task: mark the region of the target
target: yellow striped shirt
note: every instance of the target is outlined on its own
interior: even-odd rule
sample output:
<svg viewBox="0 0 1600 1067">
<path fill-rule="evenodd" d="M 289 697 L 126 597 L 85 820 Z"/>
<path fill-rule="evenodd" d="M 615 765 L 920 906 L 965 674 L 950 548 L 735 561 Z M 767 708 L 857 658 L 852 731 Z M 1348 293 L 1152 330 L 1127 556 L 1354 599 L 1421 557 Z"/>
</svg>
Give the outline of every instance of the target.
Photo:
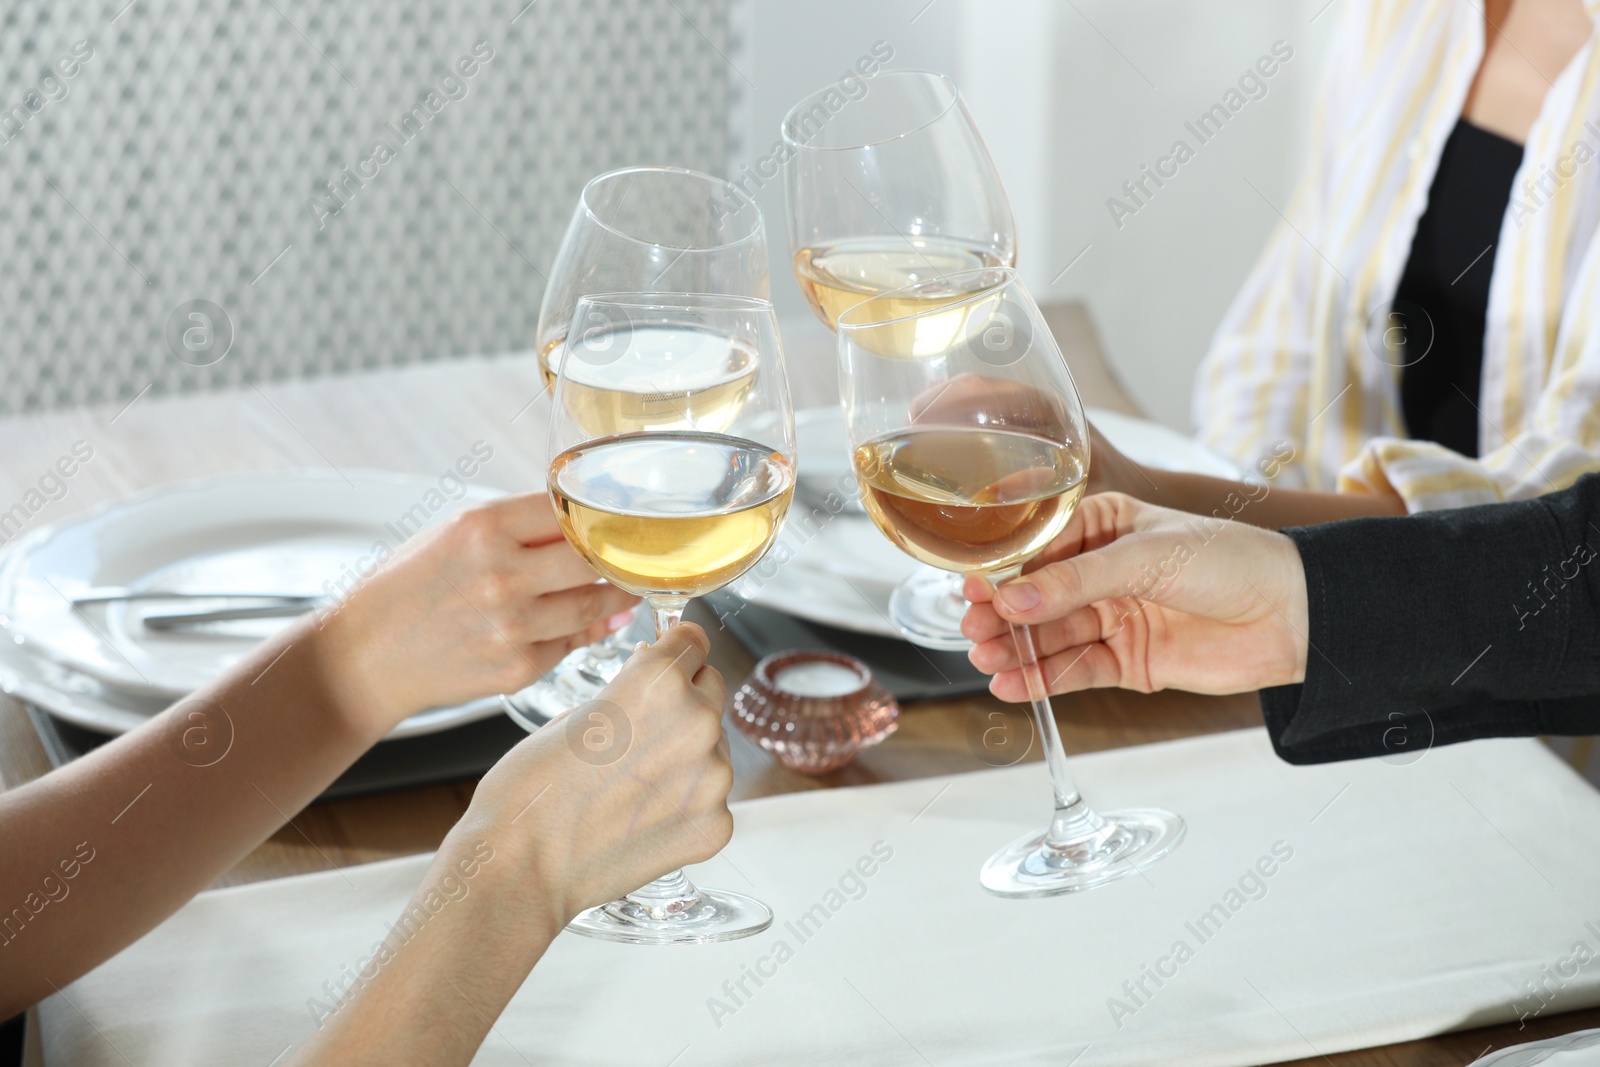
<svg viewBox="0 0 1600 1067">
<path fill-rule="evenodd" d="M 1393 344 L 1389 311 L 1445 142 L 1461 113 L 1485 48 L 1482 8 L 1466 0 L 1343 0 L 1321 85 L 1308 170 L 1259 260 L 1221 324 L 1197 378 L 1193 415 L 1203 441 L 1252 468 L 1287 443 L 1296 457 L 1278 475 L 1290 486 L 1399 494 L 1411 512 L 1530 497 L 1568 486 L 1583 473 L 1600 469 L 1600 332 L 1593 328 L 1600 290 L 1600 50 L 1593 35 L 1552 85 L 1530 134 L 1496 246 L 1486 325 L 1479 431 L 1480 459 L 1470 459 L 1434 443 L 1407 439 L 1398 395 L 1402 355 Z M 1586 0 L 1591 20 L 1600 14 L 1600 0 Z"/>
</svg>

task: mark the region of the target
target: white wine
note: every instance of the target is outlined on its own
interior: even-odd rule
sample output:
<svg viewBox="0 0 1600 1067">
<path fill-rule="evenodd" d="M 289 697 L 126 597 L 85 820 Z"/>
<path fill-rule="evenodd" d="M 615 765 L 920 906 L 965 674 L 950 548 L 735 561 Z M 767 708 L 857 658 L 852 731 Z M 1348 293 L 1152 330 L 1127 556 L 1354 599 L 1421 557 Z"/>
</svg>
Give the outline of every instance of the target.
<svg viewBox="0 0 1600 1067">
<path fill-rule="evenodd" d="M 830 329 L 836 329 L 839 316 L 847 309 L 881 293 L 921 283 L 930 283 L 916 296 L 888 299 L 873 312 L 876 320 L 899 318 L 950 304 L 975 290 L 938 285 L 943 278 L 965 271 L 1007 265 L 990 249 L 937 238 L 914 238 L 909 242 L 899 238 L 864 238 L 800 250 L 795 257 L 794 272 L 815 312 Z"/>
<path fill-rule="evenodd" d="M 1075 449 L 1033 434 L 995 429 L 908 429 L 868 441 L 854 450 L 853 464 L 861 485 L 861 499 L 872 520 L 893 543 L 915 558 L 936 568 L 970 574 L 990 574 L 1015 568 L 1042 550 L 1065 527 L 1085 490 L 1087 469 L 1083 457 Z"/>
<path fill-rule="evenodd" d="M 546 344 L 540 364 L 551 390 L 564 363 L 568 363 L 562 405 L 568 416 L 588 435 L 595 436 L 694 426 L 700 430 L 718 432 L 728 429 L 737 419 L 754 384 L 759 362 L 755 353 L 742 341 L 708 330 L 681 327 L 645 326 L 586 334 L 574 357 L 567 360 L 564 336 Z"/>
<path fill-rule="evenodd" d="M 692 598 L 714 590 L 739 577 L 763 555 L 775 538 L 793 495 L 794 469 L 790 459 L 758 443 L 724 435 L 688 431 L 632 433 L 596 439 L 560 453 L 551 463 L 549 485 L 564 535 L 606 580 L 637 595 L 665 598 Z"/>
</svg>

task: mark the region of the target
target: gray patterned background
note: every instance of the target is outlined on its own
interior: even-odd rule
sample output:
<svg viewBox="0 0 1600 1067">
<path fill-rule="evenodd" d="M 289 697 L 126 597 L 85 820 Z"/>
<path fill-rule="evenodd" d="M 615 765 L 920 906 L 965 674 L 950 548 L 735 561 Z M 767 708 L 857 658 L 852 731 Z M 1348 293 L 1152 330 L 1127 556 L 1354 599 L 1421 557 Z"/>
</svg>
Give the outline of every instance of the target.
<svg viewBox="0 0 1600 1067">
<path fill-rule="evenodd" d="M 674 164 L 721 173 L 729 154 L 729 0 L 548 0 L 444 4 L 389 0 L 142 0 L 95 3 L 19 0 L 0 13 L 0 413 L 131 399 L 144 390 L 174 392 L 525 348 L 530 344 L 546 270 L 583 182 L 597 172 L 631 163 Z M 207 367 L 206 334 L 195 334 L 198 355 L 181 362 L 167 344 L 190 324 L 184 305 L 198 298 L 223 307 L 234 336 L 226 357 Z M 359 174 L 381 139 L 394 158 L 368 164 L 363 185 L 344 179 L 344 167 Z M 475 48 L 492 57 L 467 78 L 456 65 Z M 348 190 L 341 206 L 324 183 L 338 181 Z"/>
</svg>

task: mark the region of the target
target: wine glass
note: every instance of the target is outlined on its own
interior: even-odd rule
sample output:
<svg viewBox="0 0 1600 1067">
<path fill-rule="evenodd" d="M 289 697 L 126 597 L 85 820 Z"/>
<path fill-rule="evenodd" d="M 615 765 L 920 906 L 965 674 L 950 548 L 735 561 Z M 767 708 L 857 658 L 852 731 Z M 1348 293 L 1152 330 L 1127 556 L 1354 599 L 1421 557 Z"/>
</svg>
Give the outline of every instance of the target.
<svg viewBox="0 0 1600 1067">
<path fill-rule="evenodd" d="M 982 267 L 1014 265 L 1017 234 L 1006 192 L 985 144 L 953 81 L 941 74 L 917 71 L 882 72 L 864 81 L 865 95 L 849 101 L 831 85 L 796 103 L 781 126 L 791 157 L 785 177 L 795 275 L 818 317 L 832 330 L 840 313 L 867 297 L 912 284 L 923 285 L 923 300 L 966 295 L 954 280 Z M 925 565 L 893 590 L 889 619 L 911 641 L 930 648 L 958 650 L 969 646 L 958 628 L 966 607 L 960 577 Z"/>
<path fill-rule="evenodd" d="M 853 463 L 867 514 L 893 543 L 923 563 L 1000 583 L 1014 577 L 1063 530 L 1085 491 L 1089 462 L 1087 424 L 1065 361 L 1033 300 L 1011 269 L 993 266 L 880 294 L 844 311 L 838 319 L 839 376 Z M 1175 814 L 1150 808 L 1098 814 L 1082 799 L 1069 772 L 1030 630 L 1011 626 L 1055 794 L 1055 815 L 1045 833 L 1028 834 L 997 852 L 981 869 L 980 881 L 991 893 L 1011 897 L 1043 896 L 1090 888 L 1126 875 L 1169 852 L 1183 838 L 1184 822 Z M 951 301 L 952 287 L 969 295 Z"/>
<path fill-rule="evenodd" d="M 791 501 L 795 476 L 794 423 L 776 317 L 769 301 L 745 297 L 687 294 L 611 294 L 578 299 L 557 373 L 549 441 L 549 491 L 566 538 L 607 581 L 646 598 L 659 636 L 678 622 L 689 600 L 733 582 L 760 559 L 775 539 Z M 741 894 L 700 889 L 678 870 L 617 901 L 583 912 L 570 927 L 583 934 L 612 940 L 649 944 L 721 941 L 747 936 L 769 927 L 773 915 L 765 905 Z"/>
<path fill-rule="evenodd" d="M 589 293 L 660 291 L 717 293 L 766 299 L 769 294 L 769 266 L 762 215 L 754 203 L 730 182 L 694 171 L 667 167 L 633 167 L 601 174 L 586 184 L 557 253 L 545 289 L 534 339 L 544 387 L 554 389 L 564 342 L 578 300 Z M 509 715 L 530 731 L 555 715 L 591 699 L 615 676 L 637 640 L 636 627 L 629 627 L 592 646 L 575 650 L 530 687 L 501 699 Z"/>
</svg>

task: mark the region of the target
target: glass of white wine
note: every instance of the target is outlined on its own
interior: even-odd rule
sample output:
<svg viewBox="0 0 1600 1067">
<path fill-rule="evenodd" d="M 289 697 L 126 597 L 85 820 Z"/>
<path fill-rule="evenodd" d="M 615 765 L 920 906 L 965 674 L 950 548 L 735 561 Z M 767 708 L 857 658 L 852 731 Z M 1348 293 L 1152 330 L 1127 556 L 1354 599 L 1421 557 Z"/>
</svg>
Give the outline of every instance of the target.
<svg viewBox="0 0 1600 1067">
<path fill-rule="evenodd" d="M 1064 529 L 1085 490 L 1090 458 L 1087 424 L 1065 361 L 1032 298 L 1010 268 L 984 268 L 874 296 L 841 313 L 838 322 L 840 381 L 853 462 L 867 514 L 895 545 L 925 564 L 999 583 L 1013 578 Z M 1091 888 L 1132 873 L 1176 847 L 1185 832 L 1180 817 L 1155 808 L 1096 813 L 1081 796 L 1070 775 L 1030 629 L 1014 625 L 1013 634 L 1055 795 L 1055 815 L 1044 833 L 1030 833 L 1001 849 L 981 868 L 980 881 L 991 893 L 1011 897 L 1045 896 Z M 939 304 L 925 299 L 928 287 L 941 294 L 954 287 L 968 295 Z"/>
<path fill-rule="evenodd" d="M 689 600 L 731 583 L 757 562 L 775 540 L 792 498 L 796 472 L 793 415 L 775 314 L 770 302 L 756 298 L 694 294 L 608 294 L 578 299 L 557 373 L 549 441 L 549 490 L 565 537 L 608 582 L 646 598 L 659 636 L 678 622 Z M 763 903 L 741 894 L 698 888 L 679 870 L 611 903 L 585 911 L 570 926 L 578 932 L 615 941 L 652 944 L 724 941 L 756 934 L 771 924 L 772 914 Z"/>
<path fill-rule="evenodd" d="M 943 75 L 919 71 L 889 71 L 865 80 L 866 94 L 851 101 L 831 85 L 799 101 L 784 120 L 781 131 L 790 155 L 786 183 L 793 270 L 815 313 L 832 330 L 842 312 L 865 298 L 914 285 L 906 299 L 924 307 L 964 298 L 963 280 L 976 268 L 1015 265 L 1016 230 L 1006 192 L 981 135 L 953 82 Z M 926 565 L 896 588 L 890 599 L 890 620 L 910 640 L 925 647 L 956 650 L 969 646 L 958 629 L 965 606 L 959 577 Z"/>
<path fill-rule="evenodd" d="M 631 167 L 601 174 L 586 183 L 554 260 L 542 300 L 534 341 L 544 389 L 554 389 L 564 343 L 579 298 L 602 292 L 697 292 L 768 298 L 769 264 L 763 219 L 757 206 L 732 183 L 703 173 L 671 167 Z M 631 650 L 635 627 L 630 627 L 595 645 L 575 651 L 533 685 L 502 700 L 509 714 L 530 731 L 557 714 L 593 698 L 618 671 Z M 633 407 L 643 429 L 653 418 L 649 383 L 636 379 L 631 387 L 609 368 L 615 404 Z"/>
</svg>

